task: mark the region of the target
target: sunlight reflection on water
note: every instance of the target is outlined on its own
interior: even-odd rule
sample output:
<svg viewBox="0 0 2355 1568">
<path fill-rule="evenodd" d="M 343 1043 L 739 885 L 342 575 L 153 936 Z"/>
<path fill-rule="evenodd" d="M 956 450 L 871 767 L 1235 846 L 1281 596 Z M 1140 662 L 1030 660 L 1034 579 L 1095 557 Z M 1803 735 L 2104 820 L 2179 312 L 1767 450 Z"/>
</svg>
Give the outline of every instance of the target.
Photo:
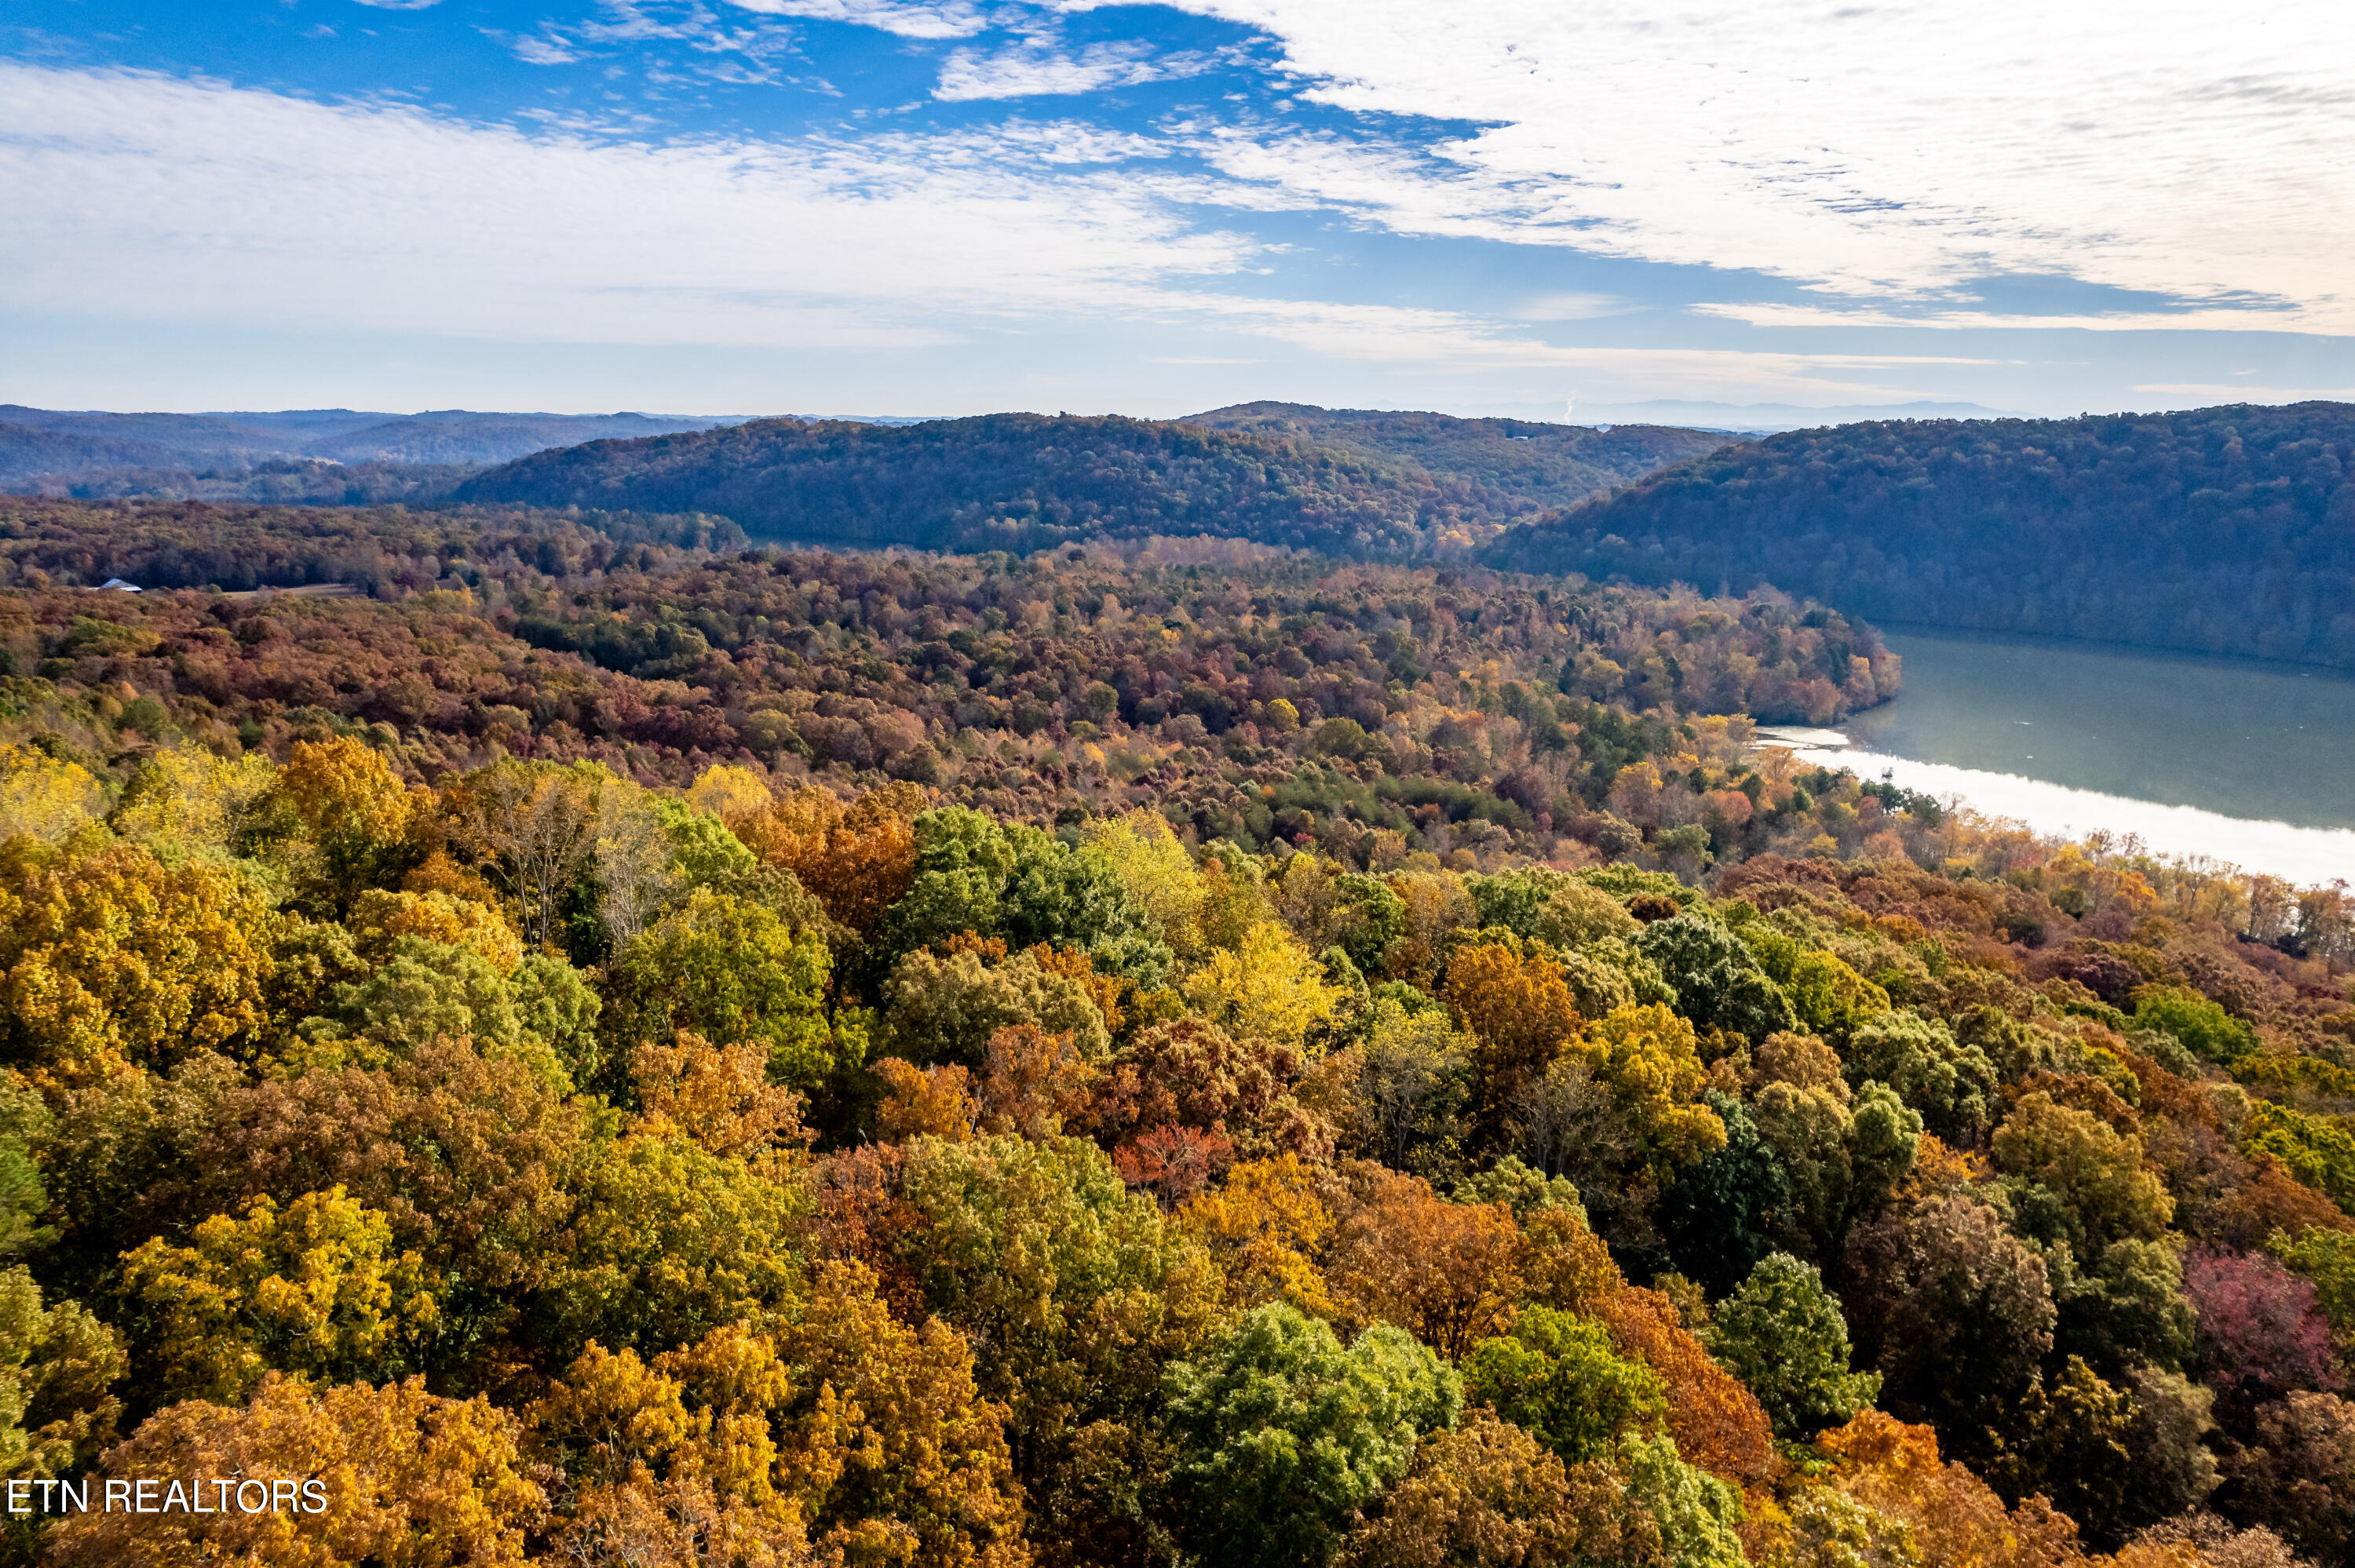
<svg viewBox="0 0 2355 1568">
<path fill-rule="evenodd" d="M 2079 837 L 2098 830 L 2139 836 L 2158 856 L 2204 857 L 2307 885 L 2355 879 L 2355 831 L 2307 828 L 2278 821 L 2243 820 L 2190 807 L 2165 805 L 2002 773 L 1913 760 L 1852 747 L 1838 731 L 1791 726 L 1761 726 L 1761 742 L 1789 747 L 1805 763 L 1849 769 L 1867 780 L 1885 778 L 1903 788 L 1946 802 L 1954 799 L 1987 816 L 2016 819 L 2038 832 Z"/>
</svg>

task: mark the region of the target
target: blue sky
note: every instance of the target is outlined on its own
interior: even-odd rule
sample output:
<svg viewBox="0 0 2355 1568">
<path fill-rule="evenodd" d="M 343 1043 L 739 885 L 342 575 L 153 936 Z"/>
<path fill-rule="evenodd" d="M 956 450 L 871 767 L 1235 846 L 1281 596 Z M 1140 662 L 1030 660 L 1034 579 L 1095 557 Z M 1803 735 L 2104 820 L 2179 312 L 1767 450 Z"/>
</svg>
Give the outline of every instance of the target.
<svg viewBox="0 0 2355 1568">
<path fill-rule="evenodd" d="M 1178 5 L 969 0 L 14 0 L 0 39 L 0 399 L 49 406 L 191 409 L 304 406 L 929 413 L 1023 408 L 1167 415 L 1251 397 L 1532 414 L 1668 398 L 1828 407 L 1945 400 L 2041 413 L 2355 395 L 2354 6 L 2291 0 L 2252 18 L 2202 4 L 1646 4 L 1633 0 L 1184 0 Z"/>
</svg>

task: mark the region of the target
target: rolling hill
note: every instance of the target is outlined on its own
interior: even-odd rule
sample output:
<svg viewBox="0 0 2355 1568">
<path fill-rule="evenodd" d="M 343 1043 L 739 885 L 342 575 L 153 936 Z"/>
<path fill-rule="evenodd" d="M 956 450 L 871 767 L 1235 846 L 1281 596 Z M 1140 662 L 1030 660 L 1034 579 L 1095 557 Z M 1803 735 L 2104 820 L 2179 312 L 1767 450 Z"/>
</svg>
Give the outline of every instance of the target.
<svg viewBox="0 0 2355 1568">
<path fill-rule="evenodd" d="M 462 501 L 728 515 L 755 536 L 839 544 L 1031 549 L 1097 535 L 1221 535 L 1355 556 L 1400 556 L 1481 543 L 1515 517 L 1538 514 L 1722 441 L 1689 431 L 1634 431 L 1616 441 L 1582 429 L 1429 416 L 1337 413 L 1290 405 L 1246 405 L 1178 421 L 1008 413 L 900 426 L 777 420 L 630 442 L 602 441 L 526 458 L 472 479 L 458 491 Z"/>
<path fill-rule="evenodd" d="M 1882 421 L 1793 432 L 1689 460 L 1616 493 L 1512 530 L 1487 548 L 1497 567 L 1740 590 L 1763 581 L 1878 620 L 2084 638 L 2199 652 L 2355 666 L 2355 404 L 2315 402 L 2043 420 Z"/>
</svg>

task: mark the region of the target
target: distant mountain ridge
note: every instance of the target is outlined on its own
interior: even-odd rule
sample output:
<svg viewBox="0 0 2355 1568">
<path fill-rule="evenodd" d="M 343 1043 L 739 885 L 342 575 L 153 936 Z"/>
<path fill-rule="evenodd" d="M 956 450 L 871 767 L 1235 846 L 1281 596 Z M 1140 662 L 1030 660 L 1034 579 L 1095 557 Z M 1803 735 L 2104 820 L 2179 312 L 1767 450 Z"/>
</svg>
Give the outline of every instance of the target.
<svg viewBox="0 0 2355 1568">
<path fill-rule="evenodd" d="M 1485 557 L 1497 567 L 1742 590 L 1762 581 L 1875 620 L 2043 634 L 2355 667 L 2355 404 L 2311 402 L 2043 420 L 1881 421 L 1785 433 L 1692 459 L 1614 494 L 1511 530 L 1488 547 Z"/>
<path fill-rule="evenodd" d="M 1967 402 L 1921 400 L 1891 405 L 1812 406 L 1780 403 L 1734 404 L 1716 401 L 1662 398 L 1618 404 L 1580 401 L 1572 406 L 1569 417 L 1579 424 L 1657 423 L 1748 433 L 1758 433 L 1890 420 L 1951 419 L 1992 419 L 2028 417 L 2020 411 L 1997 408 Z"/>
<path fill-rule="evenodd" d="M 0 488 L 89 496 L 155 496 L 340 503 L 422 497 L 453 487 L 467 472 L 552 447 L 710 428 L 728 421 L 722 417 L 490 413 L 456 409 L 403 415 L 338 408 L 186 414 L 52 410 L 0 404 Z M 414 471 L 446 470 L 405 480 L 396 495 L 377 495 L 370 475 L 342 484 L 324 466 L 392 464 Z"/>
<path fill-rule="evenodd" d="M 1537 514 L 1723 441 L 1689 432 L 1634 432 L 1621 438 L 1555 426 L 1254 403 L 1167 422 L 1104 416 L 1004 414 L 895 426 L 776 419 L 634 441 L 603 441 L 532 455 L 468 480 L 456 493 L 461 501 L 726 515 L 756 536 L 802 541 L 964 549 L 1034 549 L 1098 535 L 1227 535 L 1348 555 L 1398 556 L 1479 544 L 1517 516 Z"/>
</svg>

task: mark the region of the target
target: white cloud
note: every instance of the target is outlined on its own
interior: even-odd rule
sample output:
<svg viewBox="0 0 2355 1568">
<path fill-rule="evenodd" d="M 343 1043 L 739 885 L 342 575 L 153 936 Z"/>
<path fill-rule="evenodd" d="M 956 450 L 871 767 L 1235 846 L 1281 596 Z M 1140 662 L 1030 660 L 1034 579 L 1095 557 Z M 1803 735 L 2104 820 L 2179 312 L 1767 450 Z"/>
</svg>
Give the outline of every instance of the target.
<svg viewBox="0 0 2355 1568">
<path fill-rule="evenodd" d="M 1074 55 L 1062 53 L 1041 39 L 986 55 L 970 48 L 956 49 L 945 62 L 932 97 L 944 101 L 1010 99 L 1039 95 L 1068 95 L 1141 83 L 1188 73 L 1183 65 L 1173 70 L 1150 58 L 1150 49 L 1144 45 L 1113 44 L 1092 46 Z"/>
<path fill-rule="evenodd" d="M 1832 327 L 2126 331 L 2304 331 L 2311 329 L 2315 317 L 2306 310 L 2199 308 L 2178 311 L 2124 310 L 2105 313 L 2026 313 L 1948 308 L 1902 312 L 1870 307 L 1779 303 L 1711 302 L 1688 307 L 1698 315 L 1737 321 L 1758 327 Z"/>
<path fill-rule="evenodd" d="M 1074 160 L 1129 146 L 1083 128 L 1023 127 L 999 137 L 646 144 L 465 124 L 400 106 L 340 106 L 131 73 L 78 73 L 0 65 L 0 185 L 11 192 L 12 219 L 0 232 L 0 304 L 27 311 L 445 331 L 551 340 L 890 346 L 940 341 L 959 314 L 1093 310 L 1135 303 L 1176 278 L 1233 271 L 1252 255 L 1248 241 L 1187 225 L 1124 180 Z"/>
<path fill-rule="evenodd" d="M 1267 130 L 1229 146 L 1227 169 L 1355 206 L 1405 233 L 1494 233 L 1653 261 L 1766 271 L 1858 302 L 1948 296 L 1971 279 L 2009 273 L 2063 275 L 2209 306 L 2263 303 L 2307 330 L 2355 331 L 2355 291 L 2347 281 L 2355 223 L 2345 172 L 2355 160 L 2355 8 L 2339 0 L 2286 0 L 2254 13 L 2198 0 L 2051 4 L 2050 0 L 1902 0 L 1848 8 L 1814 1 L 1506 0 L 1440 8 L 1424 0 L 1168 0 L 1181 8 L 1252 26 L 1275 37 L 1311 99 L 1344 109 L 1484 126 L 1436 148 L 1435 159 Z"/>
<path fill-rule="evenodd" d="M 979 6 L 964 0 L 730 0 L 742 9 L 762 14 L 814 20 L 835 21 L 873 27 L 902 37 L 922 39 L 946 39 L 970 37 L 985 30 L 987 21 Z"/>
<path fill-rule="evenodd" d="M 1634 302 L 1617 295 L 1588 292 L 1568 292 L 1546 295 L 1531 301 L 1513 313 L 1518 319 L 1535 322 L 1558 322 L 1598 319 L 1624 313 L 1634 307 Z"/>
<path fill-rule="evenodd" d="M 559 37 L 552 35 L 525 37 L 511 41 L 510 49 L 516 58 L 525 63 L 538 65 L 559 65 L 574 63 L 582 58 Z"/>
<path fill-rule="evenodd" d="M 1574 380 L 1585 395 L 1871 401 L 1925 395 L 1917 376 L 1991 362 L 1960 357 L 1567 347 L 1474 312 L 1247 296 L 1267 254 L 1248 238 L 1203 227 L 1168 194 L 1203 201 L 1235 189 L 1216 178 L 1138 173 L 1166 145 L 1078 123 L 1021 122 L 953 135 L 645 143 L 562 127 L 538 132 L 468 123 L 403 105 L 338 105 L 133 72 L 75 72 L 0 64 L 0 187 L 10 191 L 11 220 L 0 228 L 0 310 L 38 319 L 150 320 L 269 331 L 443 334 L 508 343 L 868 351 L 889 355 L 970 340 L 984 331 L 1122 332 L 1142 355 L 1167 349 L 1203 363 L 1256 360 L 1260 344 L 1475 392 Z"/>
</svg>

